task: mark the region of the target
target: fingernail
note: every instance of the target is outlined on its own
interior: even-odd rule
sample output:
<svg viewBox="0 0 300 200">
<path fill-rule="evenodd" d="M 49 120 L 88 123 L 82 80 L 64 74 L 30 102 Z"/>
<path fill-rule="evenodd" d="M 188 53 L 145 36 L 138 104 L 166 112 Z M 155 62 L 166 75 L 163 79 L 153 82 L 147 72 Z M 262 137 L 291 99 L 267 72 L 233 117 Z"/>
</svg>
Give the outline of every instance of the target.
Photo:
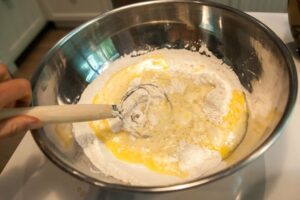
<svg viewBox="0 0 300 200">
<path fill-rule="evenodd" d="M 36 120 L 34 121 L 30 123 L 29 123 L 28 127 L 30 128 L 28 129 L 32 129 L 31 130 L 40 128 L 44 125 L 38 120 Z"/>
</svg>

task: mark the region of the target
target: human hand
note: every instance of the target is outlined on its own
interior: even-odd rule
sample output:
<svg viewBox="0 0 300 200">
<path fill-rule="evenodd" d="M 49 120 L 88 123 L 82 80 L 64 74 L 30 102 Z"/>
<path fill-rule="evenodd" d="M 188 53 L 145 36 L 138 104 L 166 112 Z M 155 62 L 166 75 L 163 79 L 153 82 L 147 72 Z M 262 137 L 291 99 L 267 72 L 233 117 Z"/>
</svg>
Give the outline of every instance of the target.
<svg viewBox="0 0 300 200">
<path fill-rule="evenodd" d="M 0 113 L 3 108 L 24 107 L 29 106 L 31 101 L 32 95 L 31 87 L 29 82 L 25 79 L 11 79 L 11 78 L 6 66 L 4 64 L 0 64 Z M 23 116 L 18 116 L 3 120 L 0 121 L 0 138 L 2 138 L 10 135 L 19 133 L 23 133 L 30 129 L 39 128 L 41 125 L 39 119 L 30 116 L 22 115 Z"/>
</svg>

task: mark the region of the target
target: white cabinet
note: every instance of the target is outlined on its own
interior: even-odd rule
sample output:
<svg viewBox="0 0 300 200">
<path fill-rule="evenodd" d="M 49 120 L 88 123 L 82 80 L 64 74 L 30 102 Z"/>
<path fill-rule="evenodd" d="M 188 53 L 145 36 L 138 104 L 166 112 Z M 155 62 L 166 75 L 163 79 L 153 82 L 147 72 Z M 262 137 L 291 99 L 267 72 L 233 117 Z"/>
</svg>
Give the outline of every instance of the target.
<svg viewBox="0 0 300 200">
<path fill-rule="evenodd" d="M 56 22 L 82 22 L 88 20 L 105 12 L 113 8 L 110 0 L 39 0 L 41 6 L 45 12 L 48 20 Z"/>
<path fill-rule="evenodd" d="M 44 26 L 46 22 L 46 20 L 42 13 L 36 0 L 0 0 L 0 28 L 1 26 L 0 35 L 0 60 L 8 64 L 12 73 L 16 70 L 14 63 L 15 60 L 20 54 L 27 46 Z"/>
</svg>

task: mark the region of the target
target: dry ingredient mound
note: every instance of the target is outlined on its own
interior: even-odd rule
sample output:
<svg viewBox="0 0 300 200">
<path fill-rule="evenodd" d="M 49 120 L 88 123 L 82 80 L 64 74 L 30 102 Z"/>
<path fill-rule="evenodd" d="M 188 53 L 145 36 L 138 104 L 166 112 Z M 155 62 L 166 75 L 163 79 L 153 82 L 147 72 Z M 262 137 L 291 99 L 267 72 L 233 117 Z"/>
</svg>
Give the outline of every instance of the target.
<svg viewBox="0 0 300 200">
<path fill-rule="evenodd" d="M 147 92 L 143 91 L 136 93 L 134 98 L 128 100 L 124 107 L 129 110 L 136 104 L 137 99 L 141 101 L 146 97 L 147 101 L 141 106 L 134 107 L 133 111 L 139 118 L 137 122 L 139 131 L 144 131 L 150 138 L 137 138 L 132 136 L 130 127 L 134 127 L 129 115 L 122 121 L 117 118 L 92 122 L 74 123 L 73 128 L 76 140 L 92 163 L 102 172 L 119 180 L 130 184 L 148 186 L 171 184 L 194 179 L 214 172 L 226 164 L 222 160 L 239 144 L 246 129 L 247 111 L 242 87 L 235 73 L 222 61 L 211 55 L 210 57 L 186 50 L 161 49 L 140 56 L 134 57 L 127 55 L 115 61 L 94 81 L 86 88 L 81 97 L 79 104 L 99 103 L 108 104 L 118 104 L 125 92 L 141 84 L 153 84 L 159 86 L 169 97 L 172 106 L 162 100 L 160 95 L 148 97 Z"/>
</svg>

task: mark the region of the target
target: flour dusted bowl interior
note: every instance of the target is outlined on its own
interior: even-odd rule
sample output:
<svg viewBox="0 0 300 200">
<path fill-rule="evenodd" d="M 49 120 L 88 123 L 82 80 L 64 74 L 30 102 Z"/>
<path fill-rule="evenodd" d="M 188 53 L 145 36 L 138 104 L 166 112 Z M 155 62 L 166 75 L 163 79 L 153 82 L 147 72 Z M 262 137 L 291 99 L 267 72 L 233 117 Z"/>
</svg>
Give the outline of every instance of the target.
<svg viewBox="0 0 300 200">
<path fill-rule="evenodd" d="M 182 183 L 142 187 L 138 185 L 130 185 L 104 174 L 93 166 L 83 152 L 82 147 L 78 145 L 73 135 L 72 124 L 62 124 L 46 126 L 42 129 L 33 131 L 33 136 L 41 149 L 47 157 L 64 170 L 77 177 L 98 186 L 136 191 L 156 192 L 161 191 L 172 191 L 202 185 L 224 177 L 233 173 L 262 154 L 277 138 L 294 105 L 297 91 L 297 80 L 294 63 L 285 46 L 273 32 L 255 19 L 241 12 L 219 4 L 202 2 L 168 1 L 156 1 L 133 5 L 109 12 L 84 24 L 73 31 L 50 50 L 35 74 L 33 81 L 34 92 L 33 97 L 33 105 L 49 105 L 77 103 L 86 87 L 110 67 L 111 63 L 132 52 L 136 56 L 159 49 L 185 49 L 206 56 L 211 54 L 232 68 L 246 92 L 249 114 L 247 130 L 244 138 L 241 143 L 226 160 L 227 166 L 211 174 Z M 85 138 L 87 145 L 94 138 Z"/>
</svg>

